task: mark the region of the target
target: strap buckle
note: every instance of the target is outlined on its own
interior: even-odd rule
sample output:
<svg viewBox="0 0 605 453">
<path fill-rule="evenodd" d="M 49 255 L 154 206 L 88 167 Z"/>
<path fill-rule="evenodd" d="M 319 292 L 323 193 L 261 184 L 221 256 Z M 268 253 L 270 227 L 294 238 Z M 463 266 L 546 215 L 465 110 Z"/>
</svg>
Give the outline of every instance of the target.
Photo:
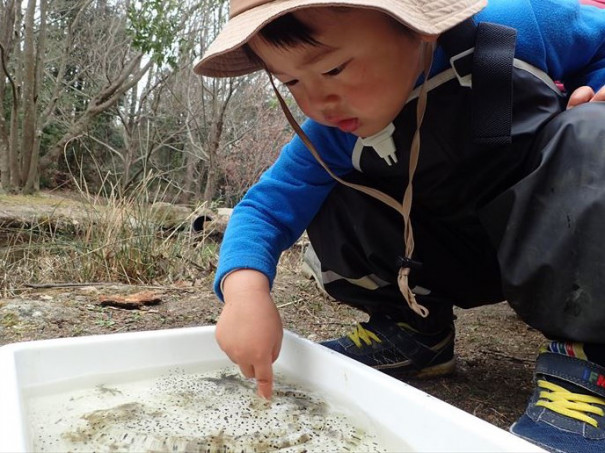
<svg viewBox="0 0 605 453">
<path fill-rule="evenodd" d="M 466 75 L 461 75 L 460 70 L 457 66 L 456 63 L 463 58 L 468 56 L 474 53 L 475 48 L 473 47 L 453 56 L 449 60 L 451 66 L 458 80 L 460 85 L 464 87 L 472 87 L 472 60 L 469 66 L 469 70 L 468 70 Z"/>
<path fill-rule="evenodd" d="M 401 257 L 397 257 L 397 267 L 400 268 L 408 268 L 414 270 L 419 270 L 422 268 L 422 264 L 420 261 L 414 260 L 408 257 L 403 257 L 399 256 Z"/>
</svg>

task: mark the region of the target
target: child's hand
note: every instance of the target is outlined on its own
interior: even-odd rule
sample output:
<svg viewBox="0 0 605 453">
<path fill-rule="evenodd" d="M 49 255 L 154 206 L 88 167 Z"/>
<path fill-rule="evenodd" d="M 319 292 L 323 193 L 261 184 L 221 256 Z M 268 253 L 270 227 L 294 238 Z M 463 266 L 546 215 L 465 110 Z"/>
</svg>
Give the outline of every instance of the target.
<svg viewBox="0 0 605 453">
<path fill-rule="evenodd" d="M 273 381 L 272 363 L 277 359 L 280 351 L 283 334 L 283 327 L 279 313 L 270 295 L 268 278 L 262 273 L 252 270 L 243 269 L 234 272 L 225 279 L 223 289 L 225 304 L 216 326 L 216 338 L 219 345 L 232 361 L 238 365 L 246 378 L 256 378 L 258 394 L 262 397 L 270 399 L 272 393 Z"/>
<path fill-rule="evenodd" d="M 583 86 L 578 88 L 572 93 L 570 97 L 567 105 L 567 109 L 569 109 L 587 102 L 601 101 L 605 101 L 605 86 L 600 89 L 596 94 L 592 88 L 588 86 Z"/>
</svg>

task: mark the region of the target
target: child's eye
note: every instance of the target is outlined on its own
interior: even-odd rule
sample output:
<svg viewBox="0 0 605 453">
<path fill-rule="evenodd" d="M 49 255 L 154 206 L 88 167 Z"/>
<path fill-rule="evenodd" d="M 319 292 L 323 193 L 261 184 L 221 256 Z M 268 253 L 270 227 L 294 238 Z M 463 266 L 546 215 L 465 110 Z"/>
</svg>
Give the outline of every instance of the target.
<svg viewBox="0 0 605 453">
<path fill-rule="evenodd" d="M 338 66 L 327 72 L 323 73 L 323 75 L 331 76 L 335 76 L 339 74 L 345 69 L 349 62 L 349 61 L 346 62 Z"/>
<path fill-rule="evenodd" d="M 291 80 L 283 82 L 283 85 L 287 87 L 291 87 L 295 86 L 298 82 L 298 80 L 294 79 L 295 80 Z"/>
<path fill-rule="evenodd" d="M 331 76 L 335 76 L 341 73 L 344 68 L 344 65 L 341 65 L 323 74 L 326 75 Z"/>
</svg>

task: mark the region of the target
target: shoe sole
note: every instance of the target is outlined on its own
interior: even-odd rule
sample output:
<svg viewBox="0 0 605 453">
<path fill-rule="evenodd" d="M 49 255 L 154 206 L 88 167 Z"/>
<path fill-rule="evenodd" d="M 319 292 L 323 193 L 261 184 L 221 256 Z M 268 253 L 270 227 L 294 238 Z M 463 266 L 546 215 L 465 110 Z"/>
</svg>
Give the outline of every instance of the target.
<svg viewBox="0 0 605 453">
<path fill-rule="evenodd" d="M 456 359 L 454 358 L 446 362 L 436 365 L 424 368 L 420 370 L 410 370 L 392 369 L 384 368 L 382 369 L 375 367 L 378 371 L 381 371 L 393 377 L 401 379 L 403 378 L 424 379 L 429 379 L 451 375 L 455 371 L 456 365 Z"/>
</svg>

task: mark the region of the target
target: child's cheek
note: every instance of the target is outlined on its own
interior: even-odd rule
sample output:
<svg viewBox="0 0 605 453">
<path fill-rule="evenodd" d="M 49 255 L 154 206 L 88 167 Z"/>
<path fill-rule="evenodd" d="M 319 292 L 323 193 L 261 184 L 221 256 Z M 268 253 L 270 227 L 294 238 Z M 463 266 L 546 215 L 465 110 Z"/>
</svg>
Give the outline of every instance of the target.
<svg viewBox="0 0 605 453">
<path fill-rule="evenodd" d="M 294 96 L 296 102 L 301 111 L 308 117 L 315 120 L 319 120 L 318 119 L 312 110 L 311 107 L 310 103 L 305 99 L 307 98 Z"/>
</svg>

